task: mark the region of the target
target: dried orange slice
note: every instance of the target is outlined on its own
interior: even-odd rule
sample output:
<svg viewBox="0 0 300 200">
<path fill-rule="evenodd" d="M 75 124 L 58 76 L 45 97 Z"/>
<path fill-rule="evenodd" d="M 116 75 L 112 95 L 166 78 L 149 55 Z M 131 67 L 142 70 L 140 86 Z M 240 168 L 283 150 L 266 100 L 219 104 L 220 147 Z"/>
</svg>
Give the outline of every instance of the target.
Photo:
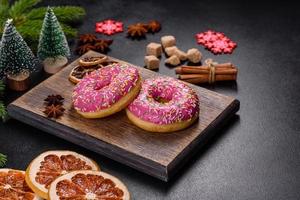
<svg viewBox="0 0 300 200">
<path fill-rule="evenodd" d="M 125 185 L 118 179 L 106 173 L 98 171 L 88 170 L 82 170 L 80 171 L 74 171 L 67 174 L 61 176 L 51 183 L 49 191 L 49 200 L 130 200 L 130 195 Z"/>
<path fill-rule="evenodd" d="M 40 198 L 32 192 L 32 191 L 27 185 L 25 181 L 25 173 L 26 172 L 17 170 L 9 169 L 0 169 L 0 199 L 3 200 L 12 200 L 16 199 L 29 200 L 38 200 L 42 199 Z"/>
<path fill-rule="evenodd" d="M 100 64 L 104 62 L 108 59 L 107 56 L 93 56 L 89 57 L 85 57 L 79 60 L 79 64 L 82 66 L 88 67 Z"/>
<path fill-rule="evenodd" d="M 100 170 L 99 166 L 92 160 L 84 156 L 74 152 L 70 151 L 48 151 L 41 154 L 34 159 L 27 168 L 26 173 L 25 179 L 29 187 L 37 194 L 43 198 L 47 199 L 48 195 L 48 190 L 51 183 L 58 177 L 69 172 L 77 170 Z"/>
</svg>

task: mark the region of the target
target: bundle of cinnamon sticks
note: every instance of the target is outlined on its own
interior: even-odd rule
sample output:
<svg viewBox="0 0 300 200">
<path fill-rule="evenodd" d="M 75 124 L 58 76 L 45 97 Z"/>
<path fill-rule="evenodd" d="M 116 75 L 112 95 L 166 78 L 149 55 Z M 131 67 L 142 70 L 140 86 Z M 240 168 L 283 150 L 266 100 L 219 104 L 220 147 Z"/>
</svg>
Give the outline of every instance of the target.
<svg viewBox="0 0 300 200">
<path fill-rule="evenodd" d="M 231 63 L 224 63 L 220 64 L 216 63 L 217 64 L 212 64 L 205 66 L 180 66 L 175 69 L 176 74 L 178 74 L 178 78 L 182 80 L 187 82 L 196 84 L 205 83 L 213 83 L 217 81 L 235 81 L 237 78 L 238 71 L 236 67 Z"/>
</svg>

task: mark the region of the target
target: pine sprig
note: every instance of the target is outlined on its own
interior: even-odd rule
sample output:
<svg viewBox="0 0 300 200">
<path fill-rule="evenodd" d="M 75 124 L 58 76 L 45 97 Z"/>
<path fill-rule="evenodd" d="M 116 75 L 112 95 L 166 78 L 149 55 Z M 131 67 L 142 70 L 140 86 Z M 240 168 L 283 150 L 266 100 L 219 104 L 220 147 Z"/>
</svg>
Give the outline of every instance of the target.
<svg viewBox="0 0 300 200">
<path fill-rule="evenodd" d="M 9 1 L 7 0 L 0 0 L 0 34 L 1 32 L 1 31 L 6 20 L 9 16 L 8 12 L 9 6 Z"/>
<path fill-rule="evenodd" d="M 3 21 L 2 19 L 3 22 L 5 17 L 6 18 L 8 15 L 9 1 L 7 0 L 0 0 L 0 22 L 3 17 Z"/>
<path fill-rule="evenodd" d="M 27 39 L 27 43 L 30 44 L 35 41 L 38 41 L 39 37 L 43 22 L 43 19 L 36 19 L 38 20 L 33 20 L 27 21 L 16 29 L 20 32 L 19 33 L 25 38 L 30 38 L 28 39 Z M 77 30 L 74 28 L 65 24 L 61 24 L 63 30 L 67 38 L 71 38 L 76 37 L 77 33 Z"/>
<path fill-rule="evenodd" d="M 77 31 L 74 27 L 73 29 L 72 27 L 65 24 L 61 24 L 61 26 L 67 38 L 72 38 L 76 37 L 77 33 Z"/>
<path fill-rule="evenodd" d="M 3 82 L 1 80 L 0 83 L 0 99 L 3 94 L 5 89 L 5 86 Z"/>
<path fill-rule="evenodd" d="M 0 118 L 3 122 L 4 121 L 7 119 L 7 113 L 6 108 L 2 101 L 0 101 Z"/>
<path fill-rule="evenodd" d="M 6 108 L 3 102 L 1 100 L 3 99 L 1 99 L 5 89 L 5 86 L 1 80 L 0 83 L 0 120 L 1 118 L 3 122 L 4 121 L 7 119 L 7 113 Z"/>
<path fill-rule="evenodd" d="M 34 6 L 40 2 L 42 0 L 18 0 L 10 7 L 9 12 L 10 16 L 14 18 L 21 16 L 29 10 Z M 15 18 L 14 20 L 16 21 Z"/>
<path fill-rule="evenodd" d="M 61 23 L 74 23 L 82 20 L 85 15 L 86 14 L 84 9 L 80 7 L 76 6 L 60 6 L 56 7 L 53 7 L 53 10 L 56 16 Z M 42 19 L 44 18 L 47 8 L 43 7 L 42 8 L 38 8 L 32 9 L 27 15 L 26 13 L 26 18 L 31 20 Z"/>
<path fill-rule="evenodd" d="M 43 7 L 36 8 L 37 4 L 43 0 L 18 0 L 14 1 L 4 0 L 0 0 L 0 36 L 1 36 L 5 22 L 8 18 L 12 18 L 17 29 L 23 36 L 25 40 L 31 47 L 37 47 L 38 37 L 39 31 L 34 31 L 38 28 L 40 30 L 43 19 L 47 8 Z M 60 6 L 56 7 L 53 7 L 54 12 L 59 20 L 64 31 L 68 39 L 76 37 L 77 33 L 76 28 L 72 28 L 78 23 L 75 22 L 81 22 L 86 14 L 84 8 L 77 6 Z M 15 2 L 12 4 L 8 3 L 10 2 Z M 33 24 L 37 22 L 37 25 Z"/>
<path fill-rule="evenodd" d="M 21 35 L 25 38 L 31 38 L 32 41 L 37 40 L 38 40 L 39 36 L 39 33 L 41 29 L 43 21 L 41 20 L 30 20 L 32 21 L 27 21 L 25 22 L 17 28 L 17 29 Z"/>
<path fill-rule="evenodd" d="M 7 156 L 1 153 L 0 154 L 0 167 L 6 166 L 5 165 L 7 161 Z"/>
</svg>

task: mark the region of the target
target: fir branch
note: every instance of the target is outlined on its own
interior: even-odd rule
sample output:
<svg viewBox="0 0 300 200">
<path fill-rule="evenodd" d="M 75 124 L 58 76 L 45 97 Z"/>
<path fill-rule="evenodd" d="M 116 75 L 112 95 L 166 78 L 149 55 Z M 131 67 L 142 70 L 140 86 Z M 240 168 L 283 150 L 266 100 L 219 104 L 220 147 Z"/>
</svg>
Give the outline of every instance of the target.
<svg viewBox="0 0 300 200">
<path fill-rule="evenodd" d="M 3 10 L 5 10 L 3 9 L 9 7 L 9 1 L 7 0 L 0 0 L 0 9 Z"/>
<path fill-rule="evenodd" d="M 14 24 L 19 32 L 22 34 L 25 40 L 30 46 L 32 48 L 36 48 L 38 41 L 42 23 L 47 7 L 33 8 L 37 4 L 43 0 L 16 0 L 11 7 L 8 0 L 0 0 L 0 36 L 2 34 L 5 22 L 9 18 L 13 18 Z M 65 32 L 66 37 L 70 39 L 76 37 L 77 33 L 76 29 L 72 28 L 76 23 L 82 21 L 86 13 L 85 12 L 84 8 L 77 6 L 60 6 L 56 7 L 52 7 L 59 21 Z M 35 21 L 39 19 L 41 21 Z M 39 30 L 36 28 L 39 27 Z"/>
<path fill-rule="evenodd" d="M 5 86 L 3 82 L 1 80 L 0 83 L 0 98 L 2 94 L 3 95 L 5 88 Z"/>
<path fill-rule="evenodd" d="M 0 167 L 6 166 L 5 165 L 7 161 L 7 156 L 1 153 L 0 154 Z"/>
<path fill-rule="evenodd" d="M 7 0 L 0 0 L 0 5 L 3 6 L 9 6 L 9 1 Z"/>
<path fill-rule="evenodd" d="M 77 29 L 73 28 L 72 27 L 65 24 L 60 24 L 67 38 L 73 38 L 77 36 Z"/>
<path fill-rule="evenodd" d="M 28 44 L 31 44 L 33 41 L 36 45 L 37 44 L 42 26 L 43 22 L 43 19 L 39 19 L 41 20 L 32 20 L 24 22 L 23 24 L 18 27 L 17 28 L 17 29 L 22 36 L 23 36 L 26 41 L 28 41 Z M 77 30 L 65 24 L 61 24 L 63 30 L 67 38 L 72 38 L 76 37 L 77 33 Z"/>
<path fill-rule="evenodd" d="M 2 36 L 3 28 L 5 23 L 5 19 L 3 17 L 3 20 L 0 16 L 0 36 Z M 0 40 L 1 40 L 1 39 L 0 38 Z"/>
<path fill-rule="evenodd" d="M 7 0 L 0 0 L 0 20 L 1 24 L 0 25 L 2 25 L 4 21 L 8 16 L 9 1 Z"/>
<path fill-rule="evenodd" d="M 0 33 L 2 33 L 2 30 L 4 26 L 6 19 L 9 18 L 9 12 L 8 14 L 9 5 L 9 1 L 7 0 L 0 0 Z"/>
<path fill-rule="evenodd" d="M 17 27 L 18 32 L 23 36 L 25 40 L 29 39 L 33 41 L 36 40 L 40 39 L 39 38 L 40 31 L 42 26 L 43 20 L 30 20 L 25 22 L 21 25 Z"/>
<path fill-rule="evenodd" d="M 60 22 L 65 23 L 74 23 L 80 21 L 82 21 L 84 16 L 86 15 L 85 11 L 82 7 L 74 6 L 60 6 L 56 7 L 52 7 L 53 10 L 56 16 Z M 39 8 L 36 8 L 31 10 L 26 16 L 27 19 L 34 19 L 32 20 L 39 19 L 43 19 L 45 15 L 47 8 L 43 7 Z"/>
<path fill-rule="evenodd" d="M 2 121 L 5 121 L 7 118 L 8 117 L 5 105 L 3 103 L 1 100 L 3 94 L 5 89 L 5 86 L 3 82 L 1 80 L 0 83 L 0 119 L 2 119 Z"/>
<path fill-rule="evenodd" d="M 40 2 L 42 0 L 17 0 L 19 1 L 15 1 L 15 2 L 11 7 L 9 10 L 9 12 L 10 16 L 14 18 L 16 20 L 15 18 L 19 16 L 21 16 L 29 10 L 34 6 Z"/>
<path fill-rule="evenodd" d="M 0 119 L 1 117 L 2 121 L 6 121 L 4 120 L 7 119 L 7 113 L 5 105 L 0 101 Z"/>
</svg>

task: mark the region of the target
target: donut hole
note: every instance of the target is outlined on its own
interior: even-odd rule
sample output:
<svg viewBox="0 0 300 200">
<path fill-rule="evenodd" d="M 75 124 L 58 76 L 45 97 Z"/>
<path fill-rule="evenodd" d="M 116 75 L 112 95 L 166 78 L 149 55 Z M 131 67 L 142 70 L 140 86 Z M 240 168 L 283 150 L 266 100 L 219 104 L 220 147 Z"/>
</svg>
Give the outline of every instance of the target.
<svg viewBox="0 0 300 200">
<path fill-rule="evenodd" d="M 106 81 L 96 82 L 93 88 L 95 90 L 100 90 L 104 87 L 109 85 L 110 84 L 110 80 L 104 80 Z"/>
<path fill-rule="evenodd" d="M 162 97 L 158 96 L 154 98 L 154 100 L 160 103 L 164 104 L 169 102 L 170 100 L 171 99 L 166 99 Z"/>
<path fill-rule="evenodd" d="M 173 99 L 173 93 L 174 93 L 173 89 L 168 87 L 163 87 L 155 86 L 151 88 L 150 88 L 149 92 L 149 96 L 155 100 L 157 102 L 163 104 L 165 104 L 169 102 Z"/>
</svg>

